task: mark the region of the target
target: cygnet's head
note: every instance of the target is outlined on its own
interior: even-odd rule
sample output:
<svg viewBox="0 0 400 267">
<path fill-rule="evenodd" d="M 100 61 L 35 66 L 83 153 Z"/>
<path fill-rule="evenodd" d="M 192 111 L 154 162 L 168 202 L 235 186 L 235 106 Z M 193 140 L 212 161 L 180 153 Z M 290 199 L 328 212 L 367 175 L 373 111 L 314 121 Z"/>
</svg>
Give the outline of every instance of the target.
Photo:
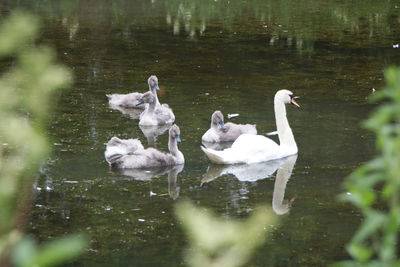
<svg viewBox="0 0 400 267">
<path fill-rule="evenodd" d="M 224 124 L 224 119 L 223 115 L 221 111 L 218 110 L 216 111 L 212 114 L 211 121 L 213 125 L 218 125 L 218 123 L 225 132 L 226 128 Z"/>
<path fill-rule="evenodd" d="M 281 89 L 283 90 L 279 90 L 275 95 L 274 101 L 277 102 L 277 101 L 282 102 L 285 104 L 289 104 L 289 103 L 297 107 L 301 107 L 300 106 L 295 100 L 296 98 L 292 92 L 286 89 Z"/>
<path fill-rule="evenodd" d="M 148 83 L 151 89 L 152 88 L 153 88 L 157 90 L 161 90 L 160 89 L 158 85 L 158 79 L 155 75 L 151 75 L 148 79 Z"/>
<path fill-rule="evenodd" d="M 177 141 L 178 143 L 181 142 L 180 135 L 180 131 L 179 127 L 175 124 L 169 129 L 169 136 Z"/>
<path fill-rule="evenodd" d="M 137 102 L 136 106 L 138 106 L 144 103 L 148 103 L 150 104 L 154 102 L 155 101 L 155 97 L 153 93 L 149 91 L 144 94 L 143 95 L 141 99 Z"/>
<path fill-rule="evenodd" d="M 116 146 L 120 144 L 121 144 L 121 140 L 117 137 L 116 138 L 115 136 L 111 138 L 108 142 L 108 143 L 105 144 L 108 146 Z"/>
</svg>

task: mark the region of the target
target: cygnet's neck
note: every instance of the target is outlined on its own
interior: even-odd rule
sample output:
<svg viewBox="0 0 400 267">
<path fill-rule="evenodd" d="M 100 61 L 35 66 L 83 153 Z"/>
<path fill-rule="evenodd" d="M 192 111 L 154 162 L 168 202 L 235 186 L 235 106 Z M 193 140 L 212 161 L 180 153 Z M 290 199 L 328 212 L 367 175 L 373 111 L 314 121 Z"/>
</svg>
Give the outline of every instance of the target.
<svg viewBox="0 0 400 267">
<path fill-rule="evenodd" d="M 156 107 L 156 102 L 155 100 L 150 103 L 148 103 L 147 112 L 149 113 L 153 113 Z"/>
<path fill-rule="evenodd" d="M 219 124 L 217 123 L 213 123 L 215 122 L 211 121 L 211 125 L 210 128 L 216 130 L 214 131 L 218 131 L 219 127 Z"/>
<path fill-rule="evenodd" d="M 294 138 L 293 134 L 288 122 L 286 115 L 286 109 L 285 104 L 280 100 L 275 98 L 274 103 L 274 107 L 276 122 L 277 129 L 280 143 L 280 147 L 290 148 L 291 152 L 297 153 L 297 145 Z"/>
<path fill-rule="evenodd" d="M 151 91 L 155 97 L 155 106 L 160 105 L 160 103 L 158 99 L 157 92 L 157 91 L 154 86 L 153 89 L 150 84 L 149 86 L 149 91 Z"/>
<path fill-rule="evenodd" d="M 169 138 L 168 147 L 170 152 L 174 157 L 178 156 L 179 152 L 176 139 L 171 136 L 169 136 Z"/>
</svg>

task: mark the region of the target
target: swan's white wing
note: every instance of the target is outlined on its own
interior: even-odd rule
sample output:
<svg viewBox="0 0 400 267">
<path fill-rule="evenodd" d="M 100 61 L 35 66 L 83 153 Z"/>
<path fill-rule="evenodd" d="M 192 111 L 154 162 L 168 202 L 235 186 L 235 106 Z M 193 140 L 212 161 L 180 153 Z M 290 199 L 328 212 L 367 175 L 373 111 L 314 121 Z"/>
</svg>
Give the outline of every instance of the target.
<svg viewBox="0 0 400 267">
<path fill-rule="evenodd" d="M 272 140 L 266 137 L 261 135 L 243 134 L 234 142 L 231 148 L 234 153 L 236 157 L 240 158 L 240 162 L 247 163 L 255 163 L 260 162 L 267 161 L 279 158 L 280 150 L 280 146 Z"/>
<path fill-rule="evenodd" d="M 262 162 L 280 158 L 280 147 L 275 142 L 268 138 L 260 135 L 243 134 L 234 142 L 231 148 L 226 149 L 222 151 L 216 151 L 212 149 L 201 147 L 212 163 L 213 162 L 219 164 L 251 163 Z"/>
</svg>

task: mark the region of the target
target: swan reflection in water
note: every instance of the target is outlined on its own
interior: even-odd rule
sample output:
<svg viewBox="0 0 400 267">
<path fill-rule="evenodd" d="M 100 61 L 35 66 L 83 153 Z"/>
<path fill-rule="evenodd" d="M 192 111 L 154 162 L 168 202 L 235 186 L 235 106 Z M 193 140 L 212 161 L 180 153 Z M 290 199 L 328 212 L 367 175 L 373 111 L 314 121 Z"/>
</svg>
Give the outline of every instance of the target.
<svg viewBox="0 0 400 267">
<path fill-rule="evenodd" d="M 252 164 L 219 165 L 214 164 L 210 165 L 207 171 L 203 176 L 201 184 L 207 183 L 221 176 L 230 174 L 235 176 L 238 180 L 243 181 L 252 182 L 269 177 L 277 171 L 274 187 L 272 203 L 272 207 L 276 214 L 281 215 L 288 213 L 292 205 L 294 198 L 290 200 L 284 200 L 286 185 L 290 178 L 297 159 L 297 154 L 284 158 L 271 161 Z"/>
<path fill-rule="evenodd" d="M 180 188 L 177 184 L 177 177 L 179 173 L 183 170 L 184 166 L 183 164 L 181 165 L 170 166 L 142 169 L 118 169 L 115 171 L 122 175 L 126 177 L 118 177 L 119 181 L 120 180 L 132 179 L 142 181 L 149 181 L 155 178 L 158 178 L 167 175 L 168 179 L 168 193 L 170 197 L 174 200 L 179 197 Z"/>
</svg>

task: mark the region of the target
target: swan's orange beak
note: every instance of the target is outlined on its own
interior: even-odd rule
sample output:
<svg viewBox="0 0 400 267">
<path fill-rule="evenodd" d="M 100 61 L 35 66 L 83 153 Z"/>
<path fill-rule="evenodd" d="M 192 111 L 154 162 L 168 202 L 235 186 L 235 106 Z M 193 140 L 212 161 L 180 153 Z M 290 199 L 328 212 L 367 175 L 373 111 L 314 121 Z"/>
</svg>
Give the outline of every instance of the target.
<svg viewBox="0 0 400 267">
<path fill-rule="evenodd" d="M 300 108 L 300 105 L 295 101 L 296 100 L 294 99 L 298 97 L 293 97 L 291 99 L 291 104 L 292 104 L 297 107 Z"/>
</svg>

